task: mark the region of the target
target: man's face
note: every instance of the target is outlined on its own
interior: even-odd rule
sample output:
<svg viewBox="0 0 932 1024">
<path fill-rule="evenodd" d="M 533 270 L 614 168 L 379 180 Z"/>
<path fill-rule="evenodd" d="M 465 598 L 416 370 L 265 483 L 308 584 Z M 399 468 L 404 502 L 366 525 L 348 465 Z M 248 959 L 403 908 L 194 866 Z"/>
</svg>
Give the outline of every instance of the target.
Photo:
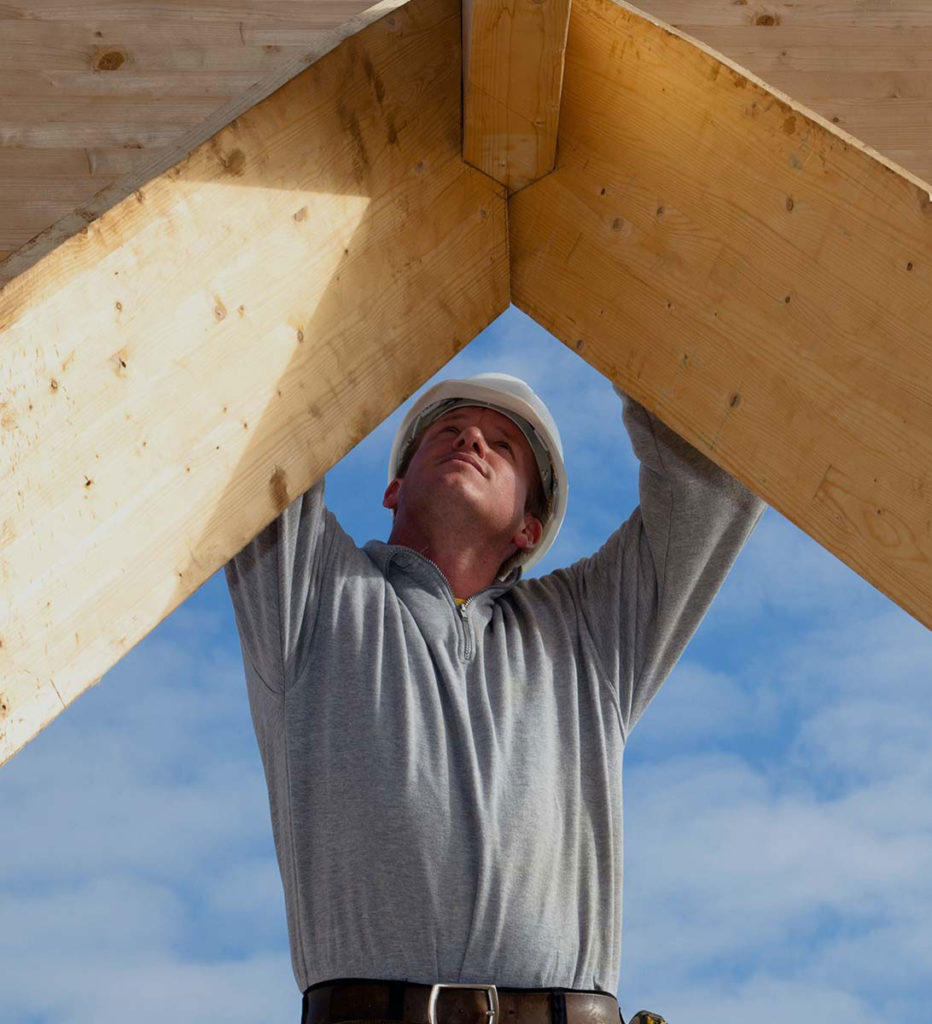
<svg viewBox="0 0 932 1024">
<path fill-rule="evenodd" d="M 492 409 L 474 406 L 461 406 L 441 416 L 427 427 L 402 479 L 393 480 L 386 492 L 384 504 L 391 509 L 425 510 L 430 514 L 442 514 L 467 507 L 494 533 L 509 534 L 524 528 L 526 516 L 525 507 L 538 473 L 535 457 L 522 431 L 506 416 Z M 540 534 L 539 522 L 529 545 L 518 540 L 517 547 L 533 546 Z"/>
</svg>

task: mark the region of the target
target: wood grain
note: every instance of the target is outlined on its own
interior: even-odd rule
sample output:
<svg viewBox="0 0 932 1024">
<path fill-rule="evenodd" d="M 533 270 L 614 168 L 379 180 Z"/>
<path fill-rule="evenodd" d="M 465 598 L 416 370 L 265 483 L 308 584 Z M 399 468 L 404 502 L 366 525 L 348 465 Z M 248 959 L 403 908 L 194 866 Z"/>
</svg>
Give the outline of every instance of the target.
<svg viewBox="0 0 932 1024">
<path fill-rule="evenodd" d="M 322 56 L 320 33 L 357 31 L 367 0 L 132 0 L 21 0 L 0 5 L 0 115 L 28 100 L 35 116 L 27 123 L 20 118 L 3 133 L 0 150 L 14 146 L 35 157 L 37 173 L 0 197 L 0 251 L 19 250 L 9 266 L 0 266 L 0 283 L 21 272 L 45 251 L 84 226 L 75 206 L 99 213 L 172 164 L 238 114 L 302 69 L 304 58 Z M 825 116 L 925 180 L 932 180 L 932 131 L 927 112 L 932 99 L 931 5 L 925 0 L 807 0 L 743 3 L 728 0 L 642 0 L 641 7 L 717 48 L 771 84 Z M 84 148 L 125 148 L 136 170 L 117 172 L 108 179 L 75 171 L 75 204 L 47 200 L 42 152 L 47 147 L 72 148 L 79 157 Z M 122 122 L 98 123 L 94 110 L 71 121 L 47 116 L 40 101 L 121 98 L 127 115 Z M 190 99 L 185 119 L 162 117 L 159 107 Z M 103 57 L 114 52 L 126 59 L 109 71 L 96 70 Z M 208 115 L 197 102 L 210 98 L 216 105 Z M 51 227 L 40 244 L 19 248 Z M 533 49 L 514 57 L 525 68 Z M 529 83 L 540 67 L 518 80 Z"/>
<path fill-rule="evenodd" d="M 712 54 L 625 6 L 601 0 L 576 0 L 571 18 L 556 171 L 513 197 L 509 207 L 513 301 L 927 626 L 932 624 L 932 205 L 928 186 L 870 153 L 855 140 Z"/>
<path fill-rule="evenodd" d="M 570 0 L 463 0 L 464 77 L 463 90 L 464 159 L 514 192 L 550 171 L 554 164 Z"/>
<path fill-rule="evenodd" d="M 11 604 L 0 628 L 0 758 L 7 758 L 94 681 L 500 312 L 509 303 L 504 189 L 461 161 L 460 7 L 454 0 L 415 0 L 354 36 L 0 291 L 0 444 L 0 579 Z"/>
<path fill-rule="evenodd" d="M 852 26 L 874 30 L 904 29 L 932 25 L 932 12 L 926 0 L 807 0 L 803 3 L 793 0 L 766 0 L 760 3 L 736 2 L 732 0 L 650 0 L 638 6 L 686 32 L 695 27 L 753 27 L 759 30 L 788 24 L 796 27 L 843 30 Z"/>
<path fill-rule="evenodd" d="M 0 15 L 5 18 L 55 21 L 80 17 L 106 21 L 125 19 L 128 11 L 152 24 L 181 23 L 192 21 L 223 23 L 231 20 L 240 21 L 247 25 L 273 23 L 318 28 L 323 17 L 345 20 L 347 0 L 318 0 L 312 5 L 305 0 L 262 0 L 261 5 L 252 0 L 158 0 L 157 4 L 148 0 L 22 0 L 15 2 L 5 0 L 0 6 Z"/>
<path fill-rule="evenodd" d="M 733 0 L 641 0 L 641 8 L 711 46 L 781 90 L 836 123 L 925 180 L 932 180 L 932 127 L 927 119 L 932 102 L 932 5 L 922 0 L 800 0 L 793 2 L 740 3 Z M 917 117 L 902 101 L 909 98 L 926 100 L 923 114 Z M 839 101 L 850 100 L 849 110 L 842 110 Z"/>
<path fill-rule="evenodd" d="M 90 146 L 85 138 L 80 139 L 81 148 L 74 153 L 87 156 L 90 177 L 76 171 L 76 179 L 86 187 L 81 205 L 53 204 L 54 214 L 29 213 L 29 204 L 43 195 L 48 178 L 39 170 L 0 206 L 0 248 L 17 247 L 0 265 L 0 285 L 22 273 L 35 262 L 149 180 L 156 177 L 244 111 L 250 108 L 348 37 L 400 5 L 403 0 L 382 0 L 370 7 L 367 0 L 340 0 L 345 18 L 337 28 L 306 30 L 303 46 L 296 50 L 263 50 L 263 67 L 253 66 L 250 85 L 243 92 L 240 72 L 199 71 L 196 75 L 208 74 L 227 98 L 204 121 L 193 117 L 187 127 L 163 128 L 150 145 L 133 132 L 118 145 L 133 159 L 124 171 L 109 173 L 95 161 L 95 155 L 110 148 Z M 160 79 L 174 83 L 166 88 L 169 95 L 178 95 L 178 79 L 187 73 L 174 67 L 166 70 L 142 73 L 131 59 L 112 72 L 96 74 L 91 66 L 100 47 L 85 48 L 83 72 L 65 72 L 57 87 L 79 96 L 90 79 L 92 95 L 102 92 L 99 82 L 108 81 L 107 95 L 123 95 L 134 92 L 126 83 L 140 80 L 150 85 L 139 90 L 139 115 L 128 122 L 127 128 L 143 131 L 147 122 L 144 112 L 153 106 L 152 84 Z M 43 150 L 55 142 L 37 139 L 38 144 L 24 152 L 36 155 L 36 164 L 41 166 Z M 168 10 L 171 15 L 189 19 L 200 17 L 201 8 L 187 5 L 183 11 Z M 55 83 L 55 64 L 40 63 L 42 75 Z M 22 83 L 7 95 L 8 105 L 14 105 L 24 92 Z M 207 5 L 208 20 L 220 13 L 224 4 Z M 100 33 L 119 32 L 119 28 L 108 24 Z M 212 36 L 203 53 L 217 45 Z M 311 10 L 304 15 L 309 22 L 314 16 Z"/>
</svg>

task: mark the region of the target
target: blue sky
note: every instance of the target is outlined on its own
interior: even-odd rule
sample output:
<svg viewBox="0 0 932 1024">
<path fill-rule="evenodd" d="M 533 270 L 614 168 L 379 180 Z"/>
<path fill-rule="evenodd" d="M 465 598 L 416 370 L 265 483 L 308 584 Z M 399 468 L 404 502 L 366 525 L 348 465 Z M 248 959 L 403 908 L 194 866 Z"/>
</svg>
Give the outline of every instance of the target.
<svg viewBox="0 0 932 1024">
<path fill-rule="evenodd" d="M 690 646 L 631 737 L 625 764 L 625 922 L 620 996 L 624 1015 L 652 1007 L 675 1024 L 781 1024 L 799 1014 L 828 1024 L 927 1019 L 932 963 L 932 634 L 769 508 Z M 298 1024 L 299 998 L 290 967 L 282 896 L 272 844 L 264 779 L 249 718 L 238 638 L 222 572 L 217 574 L 0 772 L 0 1020 L 6 1024 L 201 1024 Z M 562 536 L 536 571 L 544 572 L 592 551 L 637 504 L 636 467 L 610 384 L 516 310 L 509 310 L 443 370 L 443 377 L 499 369 L 524 377 L 549 403 L 563 434 L 572 488 Z M 327 478 L 328 503 L 358 542 L 388 535 L 389 515 L 380 505 L 396 413 L 340 463 Z"/>
</svg>

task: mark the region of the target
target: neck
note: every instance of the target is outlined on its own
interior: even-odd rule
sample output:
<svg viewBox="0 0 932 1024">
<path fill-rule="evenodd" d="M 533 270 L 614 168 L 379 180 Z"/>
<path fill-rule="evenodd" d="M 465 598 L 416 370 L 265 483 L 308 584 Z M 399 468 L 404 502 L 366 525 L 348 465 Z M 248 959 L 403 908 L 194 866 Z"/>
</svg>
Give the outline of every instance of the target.
<svg viewBox="0 0 932 1024">
<path fill-rule="evenodd" d="M 500 566 L 516 549 L 510 542 L 503 545 L 491 543 L 487 538 L 477 543 L 464 538 L 451 545 L 448 532 L 445 536 L 431 536 L 431 532 L 413 528 L 401 520 L 400 515 L 395 521 L 388 543 L 404 546 L 416 551 L 436 564 L 447 580 L 455 597 L 465 599 L 494 583 Z"/>
</svg>

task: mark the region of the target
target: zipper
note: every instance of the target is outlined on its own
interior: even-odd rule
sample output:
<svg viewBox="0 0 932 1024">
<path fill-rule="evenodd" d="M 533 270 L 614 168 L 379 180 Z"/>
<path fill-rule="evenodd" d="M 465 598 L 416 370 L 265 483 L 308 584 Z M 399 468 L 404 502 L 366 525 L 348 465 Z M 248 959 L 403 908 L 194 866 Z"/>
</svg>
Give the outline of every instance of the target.
<svg viewBox="0 0 932 1024">
<path fill-rule="evenodd" d="M 436 570 L 443 580 L 455 611 L 458 612 L 462 628 L 463 646 L 463 654 L 464 660 L 471 660 L 473 654 L 472 631 L 467 612 L 468 606 L 474 597 L 467 598 L 462 604 L 457 604 L 449 581 L 441 569 L 433 560 L 419 552 L 413 552 L 426 561 Z"/>
<path fill-rule="evenodd" d="M 411 550 L 419 557 L 426 561 L 436 570 L 443 580 L 451 596 L 451 600 L 455 600 L 453 597 L 452 587 L 444 573 L 436 563 L 428 557 L 417 551 L 413 551 L 413 549 L 408 549 Z"/>
<path fill-rule="evenodd" d="M 467 611 L 469 603 L 473 598 L 469 598 L 460 605 L 457 606 L 463 624 L 464 642 L 464 660 L 470 660 L 472 656 L 472 650 L 471 646 L 472 632 L 471 625 L 468 619 Z"/>
</svg>

